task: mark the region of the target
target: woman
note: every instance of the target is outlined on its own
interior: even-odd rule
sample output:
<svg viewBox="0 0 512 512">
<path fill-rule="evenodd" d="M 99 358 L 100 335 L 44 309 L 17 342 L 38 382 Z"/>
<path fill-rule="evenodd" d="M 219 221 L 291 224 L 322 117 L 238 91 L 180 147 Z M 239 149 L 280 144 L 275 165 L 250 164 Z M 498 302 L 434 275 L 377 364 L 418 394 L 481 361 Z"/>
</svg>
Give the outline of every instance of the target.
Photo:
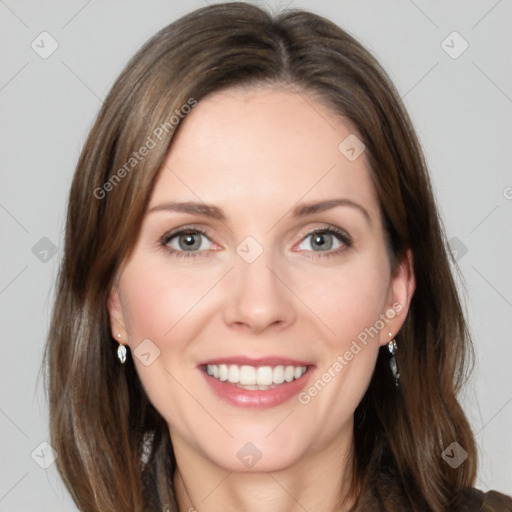
<svg viewBox="0 0 512 512">
<path fill-rule="evenodd" d="M 158 32 L 132 59 L 110 91 L 80 157 L 70 193 L 65 248 L 47 350 L 52 444 L 58 453 L 58 468 L 79 509 L 88 511 L 211 510 L 411 511 L 512 510 L 512 499 L 497 492 L 483 493 L 473 488 L 477 466 L 474 436 L 456 397 L 464 379 L 471 346 L 420 146 L 397 92 L 377 62 L 358 42 L 331 22 L 304 11 L 289 11 L 275 17 L 250 4 L 218 4 L 195 11 Z"/>
</svg>

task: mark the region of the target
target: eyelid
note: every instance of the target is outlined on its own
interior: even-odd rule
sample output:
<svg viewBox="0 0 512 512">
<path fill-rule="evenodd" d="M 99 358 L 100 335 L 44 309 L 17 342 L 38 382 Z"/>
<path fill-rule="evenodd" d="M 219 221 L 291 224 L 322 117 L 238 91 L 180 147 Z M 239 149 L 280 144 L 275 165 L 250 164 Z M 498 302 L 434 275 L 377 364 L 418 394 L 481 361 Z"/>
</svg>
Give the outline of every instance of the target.
<svg viewBox="0 0 512 512">
<path fill-rule="evenodd" d="M 301 241 L 303 241 L 305 237 L 315 234 L 319 232 L 333 232 L 341 237 L 346 238 L 347 242 L 352 243 L 352 238 L 347 231 L 339 227 L 329 224 L 325 223 L 321 225 L 313 228 L 304 229 L 299 236 Z"/>
<path fill-rule="evenodd" d="M 180 236 L 189 232 L 202 235 L 212 244 L 217 245 L 210 237 L 208 233 L 208 230 L 198 226 L 190 225 L 185 225 L 167 231 L 158 241 L 158 248 L 164 248 L 173 255 L 184 256 L 202 256 L 209 251 L 205 250 L 201 251 L 182 251 L 173 248 L 168 245 L 172 239 Z"/>
<path fill-rule="evenodd" d="M 353 242 L 352 238 L 347 231 L 339 227 L 327 224 L 322 225 L 324 226 L 317 227 L 307 230 L 300 235 L 300 242 L 296 245 L 301 245 L 309 237 L 319 233 L 323 234 L 327 234 L 337 238 L 341 246 L 336 249 L 325 251 L 313 251 L 309 250 L 303 251 L 295 251 L 298 252 L 305 252 L 308 258 L 313 259 L 324 259 L 336 256 L 341 256 L 346 251 L 353 247 Z"/>
<path fill-rule="evenodd" d="M 323 225 L 312 228 L 302 230 L 299 236 L 300 239 L 298 243 L 300 245 L 307 237 L 312 236 L 318 233 L 326 233 L 338 238 L 345 247 L 329 251 L 295 251 L 298 252 L 306 252 L 311 253 L 313 258 L 320 257 L 327 257 L 336 255 L 353 246 L 352 238 L 346 230 L 330 224 L 323 224 Z M 173 255 L 180 257 L 200 257 L 205 255 L 209 252 L 208 250 L 196 251 L 183 251 L 172 248 L 168 246 L 169 242 L 174 238 L 189 231 L 205 236 L 212 244 L 216 244 L 210 237 L 208 233 L 209 229 L 195 225 L 184 225 L 168 231 L 160 238 L 158 243 L 159 247 L 163 247 Z"/>
<path fill-rule="evenodd" d="M 200 233 L 209 238 L 208 233 L 208 229 L 194 225 L 184 225 L 170 230 L 165 233 L 160 239 L 162 241 L 168 241 L 175 236 L 183 232 L 192 231 L 196 231 Z"/>
</svg>

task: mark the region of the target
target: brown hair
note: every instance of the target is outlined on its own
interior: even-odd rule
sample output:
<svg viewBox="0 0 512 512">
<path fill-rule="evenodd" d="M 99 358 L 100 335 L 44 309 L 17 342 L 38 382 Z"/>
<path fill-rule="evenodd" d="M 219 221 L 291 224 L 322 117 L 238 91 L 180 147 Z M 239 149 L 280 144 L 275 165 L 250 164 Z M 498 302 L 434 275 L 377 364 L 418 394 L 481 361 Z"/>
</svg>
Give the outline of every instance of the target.
<svg viewBox="0 0 512 512">
<path fill-rule="evenodd" d="M 394 261 L 399 261 L 407 248 L 412 249 L 416 287 L 407 318 L 397 337 L 401 384 L 396 390 L 382 349 L 369 388 L 355 412 L 354 441 L 354 492 L 383 496 L 390 481 L 404 496 L 410 510 L 445 510 L 463 488 L 473 486 L 477 461 L 473 434 L 456 397 L 467 372 L 471 344 L 450 267 L 450 261 L 421 148 L 400 97 L 383 69 L 364 47 L 342 29 L 322 17 L 296 9 L 273 16 L 252 4 L 226 3 L 198 9 L 161 30 L 132 58 L 110 91 L 81 152 L 70 191 L 64 253 L 46 352 L 49 394 L 51 443 L 58 453 L 57 466 L 79 509 L 89 511 L 160 510 L 166 505 L 177 511 L 173 487 L 174 455 L 166 423 L 148 400 L 129 354 L 125 366 L 118 363 L 109 325 L 107 299 L 117 273 L 134 246 L 155 179 L 186 109 L 212 92 L 232 86 L 276 84 L 311 93 L 353 123 L 365 145 Z M 455 440 L 470 454 L 467 460 L 455 471 L 442 459 L 442 451 Z M 143 146 L 148 146 L 155 144 L 141 159 L 133 155 Z"/>
</svg>

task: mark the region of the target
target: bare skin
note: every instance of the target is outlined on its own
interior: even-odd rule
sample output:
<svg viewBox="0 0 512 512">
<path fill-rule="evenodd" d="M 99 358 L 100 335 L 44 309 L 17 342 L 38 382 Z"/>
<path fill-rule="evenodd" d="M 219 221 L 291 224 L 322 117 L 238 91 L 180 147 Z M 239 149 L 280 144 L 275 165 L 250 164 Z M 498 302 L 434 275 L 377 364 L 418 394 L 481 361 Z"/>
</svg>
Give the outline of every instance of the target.
<svg viewBox="0 0 512 512">
<path fill-rule="evenodd" d="M 379 205 L 364 152 L 352 162 L 337 147 L 353 130 L 349 123 L 310 96 L 281 88 L 230 89 L 203 99 L 182 124 L 160 173 L 132 256 L 123 266 L 118 282 L 111 292 L 109 307 L 114 338 L 134 350 L 147 338 L 161 352 L 148 367 L 134 356 L 137 371 L 151 401 L 167 422 L 178 465 L 174 481 L 181 511 L 264 511 L 273 512 L 349 510 L 355 497 L 348 497 L 354 412 L 370 382 L 378 352 L 403 325 L 415 286 L 409 253 L 393 273 L 386 247 Z M 298 395 L 277 406 L 257 410 L 231 405 L 214 394 L 198 366 L 201 361 L 233 356 L 293 358 L 311 363 L 308 386 Z M 225 220 L 165 208 L 171 201 L 191 201 L 221 207 Z M 332 199 L 345 199 L 346 203 L 305 216 L 293 217 L 294 207 Z M 237 454 L 249 442 L 262 457 L 250 468 Z M 379 332 L 362 343 L 360 334 L 377 325 Z M 250 264 L 240 254 L 255 254 L 264 251 Z M 180 227 L 189 235 L 163 236 Z M 325 385 L 318 391 L 308 391 L 319 378 Z M 325 232 L 329 227 L 341 230 L 342 236 Z M 184 241 L 198 242 L 190 251 Z"/>
</svg>

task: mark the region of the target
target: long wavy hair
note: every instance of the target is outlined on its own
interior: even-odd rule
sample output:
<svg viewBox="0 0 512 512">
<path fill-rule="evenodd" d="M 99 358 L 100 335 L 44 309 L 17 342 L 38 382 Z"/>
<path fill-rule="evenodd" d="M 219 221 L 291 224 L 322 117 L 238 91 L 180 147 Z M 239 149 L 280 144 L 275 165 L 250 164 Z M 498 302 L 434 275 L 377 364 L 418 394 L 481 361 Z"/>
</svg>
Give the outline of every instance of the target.
<svg viewBox="0 0 512 512">
<path fill-rule="evenodd" d="M 118 363 L 107 310 L 108 296 L 120 267 L 133 249 L 155 180 L 187 109 L 183 107 L 229 86 L 283 85 L 299 93 L 310 92 L 334 112 L 351 120 L 365 146 L 394 262 L 399 262 L 408 248 L 412 251 L 416 288 L 405 323 L 397 337 L 401 378 L 399 390 L 395 389 L 383 349 L 379 354 L 374 374 L 354 417 L 354 492 L 382 499 L 395 488 L 412 510 L 443 511 L 474 483 L 477 461 L 474 437 L 457 397 L 473 358 L 472 347 L 450 265 L 451 261 L 420 144 L 397 91 L 375 58 L 353 37 L 327 19 L 301 10 L 289 10 L 273 15 L 253 5 L 242 3 L 216 4 L 194 11 L 162 29 L 130 60 L 108 94 L 85 143 L 75 171 L 69 197 L 64 248 L 45 356 L 50 415 L 50 442 L 58 454 L 57 467 L 78 508 L 84 511 L 121 511 L 178 510 L 172 481 L 176 463 L 167 424 L 150 402 L 140 382 L 129 353 L 125 366 Z M 469 454 L 467 459 L 456 471 L 442 459 L 442 451 L 456 440 Z"/>
</svg>

